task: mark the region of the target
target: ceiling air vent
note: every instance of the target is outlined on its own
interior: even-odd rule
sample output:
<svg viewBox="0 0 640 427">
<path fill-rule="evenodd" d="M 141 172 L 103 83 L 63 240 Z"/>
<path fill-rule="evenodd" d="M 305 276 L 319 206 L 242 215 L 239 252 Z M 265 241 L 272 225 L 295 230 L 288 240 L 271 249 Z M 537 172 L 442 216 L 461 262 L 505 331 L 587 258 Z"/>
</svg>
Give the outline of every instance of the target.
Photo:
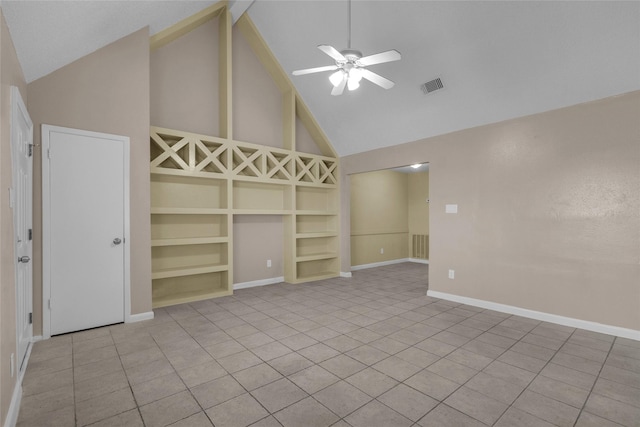
<svg viewBox="0 0 640 427">
<path fill-rule="evenodd" d="M 442 82 L 440 78 L 435 79 L 427 82 L 421 85 L 421 88 L 424 94 L 427 94 L 443 88 L 444 87 Z"/>
</svg>

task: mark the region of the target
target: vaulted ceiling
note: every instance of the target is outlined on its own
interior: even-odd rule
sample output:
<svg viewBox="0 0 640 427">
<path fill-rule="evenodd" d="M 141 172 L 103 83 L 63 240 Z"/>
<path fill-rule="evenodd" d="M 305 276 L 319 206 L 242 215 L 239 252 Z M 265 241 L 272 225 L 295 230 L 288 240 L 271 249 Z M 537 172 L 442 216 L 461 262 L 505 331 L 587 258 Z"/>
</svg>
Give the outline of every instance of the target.
<svg viewBox="0 0 640 427">
<path fill-rule="evenodd" d="M 338 152 L 342 156 L 594 100 L 640 89 L 640 2 L 597 1 L 543 2 L 354 0 L 352 4 L 352 46 L 367 55 L 395 48 L 402 53 L 402 61 L 371 66 L 371 70 L 395 81 L 395 87 L 386 91 L 364 80 L 359 89 L 336 97 L 330 95 L 329 72 L 290 78 Z M 215 2 L 211 1 L 5 1 L 1 3 L 27 81 L 33 81 L 148 24 L 152 35 Z M 320 44 L 328 44 L 340 49 L 346 48 L 348 35 L 347 1 L 310 0 L 288 1 L 265 0 L 232 2 L 232 11 L 239 13 L 251 5 L 247 11 L 285 71 L 332 64 L 332 60 L 315 47 Z M 442 79 L 444 89 L 425 95 L 420 88 L 421 84 L 438 77 Z"/>
</svg>

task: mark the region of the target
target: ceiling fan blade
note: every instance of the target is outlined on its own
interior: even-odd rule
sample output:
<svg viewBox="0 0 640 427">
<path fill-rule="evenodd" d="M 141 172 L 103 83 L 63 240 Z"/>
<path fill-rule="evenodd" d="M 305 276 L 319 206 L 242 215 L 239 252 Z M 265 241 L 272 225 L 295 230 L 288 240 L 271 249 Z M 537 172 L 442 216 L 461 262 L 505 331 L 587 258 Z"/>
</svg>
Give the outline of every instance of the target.
<svg viewBox="0 0 640 427">
<path fill-rule="evenodd" d="M 363 66 L 367 66 L 377 64 L 389 62 L 396 61 L 401 59 L 401 54 L 396 50 L 391 50 L 367 56 L 360 58 L 357 62 Z"/>
<path fill-rule="evenodd" d="M 327 45 L 319 45 L 318 48 L 319 49 L 326 54 L 332 58 L 337 61 L 343 62 L 347 62 L 347 60 L 338 50 L 331 46 Z"/>
<path fill-rule="evenodd" d="M 336 96 L 338 96 L 342 94 L 344 90 L 346 85 L 347 85 L 347 80 L 349 80 L 345 77 L 339 85 L 334 87 L 332 90 L 331 95 Z"/>
<path fill-rule="evenodd" d="M 381 87 L 385 89 L 389 89 L 393 87 L 395 83 L 381 76 L 366 69 L 361 69 L 362 77 Z"/>
<path fill-rule="evenodd" d="M 338 67 L 335 65 L 328 65 L 330 66 L 325 66 L 312 68 L 297 70 L 296 70 L 291 73 L 295 76 L 296 76 L 314 73 L 326 71 L 336 70 Z"/>
</svg>

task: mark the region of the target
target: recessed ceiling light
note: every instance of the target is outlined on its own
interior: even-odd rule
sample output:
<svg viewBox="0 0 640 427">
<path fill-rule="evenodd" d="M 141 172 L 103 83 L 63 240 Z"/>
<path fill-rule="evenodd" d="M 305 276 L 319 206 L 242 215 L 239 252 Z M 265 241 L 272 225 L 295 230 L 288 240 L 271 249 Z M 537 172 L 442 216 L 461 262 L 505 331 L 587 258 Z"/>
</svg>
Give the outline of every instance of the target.
<svg viewBox="0 0 640 427">
<path fill-rule="evenodd" d="M 423 165 L 421 164 L 414 164 L 410 166 L 413 167 L 411 168 L 417 169 L 421 167 Z"/>
</svg>

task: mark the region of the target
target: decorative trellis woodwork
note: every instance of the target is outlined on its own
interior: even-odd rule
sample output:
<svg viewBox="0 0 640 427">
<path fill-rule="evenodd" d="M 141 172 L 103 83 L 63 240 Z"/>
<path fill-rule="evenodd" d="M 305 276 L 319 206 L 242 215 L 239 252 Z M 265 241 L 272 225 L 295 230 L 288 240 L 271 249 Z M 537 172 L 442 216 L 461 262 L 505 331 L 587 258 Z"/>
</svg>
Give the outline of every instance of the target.
<svg viewBox="0 0 640 427">
<path fill-rule="evenodd" d="M 151 172 L 165 172 L 170 170 L 177 174 L 181 171 L 191 176 L 214 176 L 245 180 L 258 180 L 262 182 L 280 182 L 287 181 L 293 184 L 305 183 L 322 186 L 337 186 L 338 163 L 336 159 L 312 154 L 305 154 L 283 149 L 225 139 L 156 127 L 152 127 L 150 135 L 151 147 Z"/>
</svg>

